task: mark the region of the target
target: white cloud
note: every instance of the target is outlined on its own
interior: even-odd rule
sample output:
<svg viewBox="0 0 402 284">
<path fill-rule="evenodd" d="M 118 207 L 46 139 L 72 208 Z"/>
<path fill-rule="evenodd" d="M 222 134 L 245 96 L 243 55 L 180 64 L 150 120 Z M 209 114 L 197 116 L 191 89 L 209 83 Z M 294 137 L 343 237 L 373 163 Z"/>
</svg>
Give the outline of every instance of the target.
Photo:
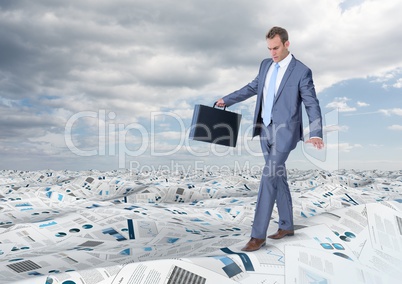
<svg viewBox="0 0 402 284">
<path fill-rule="evenodd" d="M 385 146 L 382 144 L 369 144 L 370 147 L 377 148 Z"/>
<path fill-rule="evenodd" d="M 178 131 L 165 131 L 163 132 L 155 133 L 155 138 L 152 139 L 161 139 L 165 142 L 167 142 L 167 140 L 183 140 L 188 137 L 184 136 L 186 132 Z"/>
<path fill-rule="evenodd" d="M 326 125 L 328 126 L 324 126 L 324 132 L 326 133 L 338 131 L 341 132 L 347 132 L 349 128 L 348 126 L 344 125 Z"/>
<path fill-rule="evenodd" d="M 368 78 L 370 82 L 377 83 L 382 83 L 382 88 L 386 89 L 384 90 L 388 90 L 391 88 L 402 88 L 402 68 L 400 67 L 393 68 L 395 69 L 384 71 L 386 72 L 380 72 L 374 77 L 372 77 Z"/>
<path fill-rule="evenodd" d="M 342 152 L 349 152 L 355 149 L 359 149 L 363 147 L 361 144 L 357 144 L 343 143 L 339 143 L 339 151 Z"/>
<path fill-rule="evenodd" d="M 61 148 L 65 147 L 66 143 L 65 140 L 64 133 L 59 134 L 47 132 L 46 133 L 45 135 L 40 137 L 31 138 L 27 139 L 32 142 L 39 142 L 43 143 L 47 145 L 51 145 L 52 147 Z"/>
<path fill-rule="evenodd" d="M 391 109 L 380 109 L 379 112 L 384 114 L 388 116 L 395 115 L 402 116 L 402 108 L 395 108 Z"/>
<path fill-rule="evenodd" d="M 304 7 L 309 7 L 309 18 L 306 13 L 297 17 L 301 20 L 305 15 L 303 27 L 295 28 L 297 35 L 294 45 L 301 45 L 297 52 L 302 52 L 301 56 L 311 67 L 316 77 L 317 85 L 324 88 L 336 82 L 352 78 L 365 78 L 369 76 L 376 76 L 401 66 L 402 58 L 398 55 L 401 37 L 394 37 L 399 33 L 395 25 L 402 26 L 402 19 L 399 15 L 402 8 L 402 2 L 392 1 L 365 1 L 342 12 L 339 1 L 308 1 L 302 1 Z M 394 38 L 390 44 L 395 51 L 388 54 L 377 54 L 382 42 L 388 42 L 387 38 Z M 320 41 L 310 40 L 306 34 L 320 35 Z M 321 58 L 326 58 L 325 64 L 314 59 L 316 54 L 320 54 Z M 295 10 L 303 8 L 291 2 Z M 361 52 L 361 46 L 371 46 L 366 50 Z M 360 43 L 355 46 L 350 46 L 352 41 Z M 348 54 L 353 56 L 345 56 L 344 50 L 348 50 Z M 376 40 L 372 41 L 372 35 L 376 35 Z M 291 10 L 293 16 L 298 13 Z M 336 30 L 332 27 L 336 23 Z"/>
<path fill-rule="evenodd" d="M 337 109 L 340 112 L 351 112 L 356 111 L 356 109 L 355 107 L 351 107 L 346 103 L 351 100 L 345 97 L 338 97 L 332 102 L 327 104 L 326 107 L 327 108 Z"/>
<path fill-rule="evenodd" d="M 388 129 L 398 131 L 402 131 L 402 125 L 392 125 L 388 127 Z"/>
<path fill-rule="evenodd" d="M 393 87 L 398 88 L 402 88 L 402 78 L 398 79 L 396 83 L 392 85 Z"/>
<path fill-rule="evenodd" d="M 357 104 L 359 107 L 366 107 L 370 105 L 367 103 L 358 101 Z"/>
<path fill-rule="evenodd" d="M 331 150 L 337 150 L 340 152 L 350 152 L 355 149 L 362 148 L 362 145 L 360 144 L 341 143 L 340 143 L 336 143 L 338 144 L 327 144 L 327 148 Z"/>
</svg>

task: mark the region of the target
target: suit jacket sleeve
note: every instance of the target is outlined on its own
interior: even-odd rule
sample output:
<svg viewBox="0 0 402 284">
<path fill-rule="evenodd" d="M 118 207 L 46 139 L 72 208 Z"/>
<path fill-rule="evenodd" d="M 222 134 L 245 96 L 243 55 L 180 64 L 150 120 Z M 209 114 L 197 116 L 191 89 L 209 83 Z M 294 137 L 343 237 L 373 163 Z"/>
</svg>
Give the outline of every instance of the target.
<svg viewBox="0 0 402 284">
<path fill-rule="evenodd" d="M 238 90 L 222 98 L 224 99 L 225 105 L 229 107 L 230 106 L 237 103 L 245 100 L 253 96 L 257 95 L 258 91 L 259 81 L 260 83 L 261 70 L 263 63 L 263 61 L 260 66 L 260 70 L 259 73 L 256 78 L 245 86 Z"/>
<path fill-rule="evenodd" d="M 309 137 L 318 137 L 323 138 L 322 123 L 322 119 L 321 112 L 319 104 L 316 94 L 312 77 L 312 72 L 308 67 L 302 78 L 300 84 L 300 94 L 308 116 L 309 122 L 309 129 L 310 127 Z"/>
</svg>

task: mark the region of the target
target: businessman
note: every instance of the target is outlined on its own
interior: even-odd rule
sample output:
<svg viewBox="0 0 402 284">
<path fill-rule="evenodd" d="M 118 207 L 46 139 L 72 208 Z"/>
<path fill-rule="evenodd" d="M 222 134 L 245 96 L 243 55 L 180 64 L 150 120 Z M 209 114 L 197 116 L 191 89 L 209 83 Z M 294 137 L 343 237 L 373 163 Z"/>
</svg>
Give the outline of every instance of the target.
<svg viewBox="0 0 402 284">
<path fill-rule="evenodd" d="M 267 231 L 275 202 L 277 206 L 279 217 L 279 227 L 276 233 L 267 237 L 273 239 L 280 239 L 286 236 L 294 235 L 293 213 L 291 195 L 288 187 L 285 163 L 290 153 L 303 138 L 302 109 L 301 105 L 303 101 L 309 120 L 309 138 L 306 142 L 319 149 L 324 147 L 322 136 L 322 118 L 319 104 L 314 87 L 311 70 L 292 55 L 289 51 L 290 44 L 287 31 L 280 27 L 273 27 L 266 35 L 267 46 L 271 57 L 262 61 L 257 77 L 251 82 L 242 88 L 218 100 L 216 105 L 220 107 L 229 106 L 247 99 L 253 96 L 257 96 L 254 118 L 253 137 L 259 135 L 261 147 L 265 161 L 260 183 L 250 241 L 241 250 L 246 251 L 256 251 L 266 244 Z"/>
</svg>

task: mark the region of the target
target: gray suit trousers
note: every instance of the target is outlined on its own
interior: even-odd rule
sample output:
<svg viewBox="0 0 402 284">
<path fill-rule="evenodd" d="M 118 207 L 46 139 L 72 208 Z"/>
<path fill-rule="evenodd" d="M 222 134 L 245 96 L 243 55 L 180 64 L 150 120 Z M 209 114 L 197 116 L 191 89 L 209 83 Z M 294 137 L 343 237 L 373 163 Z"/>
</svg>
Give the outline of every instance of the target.
<svg viewBox="0 0 402 284">
<path fill-rule="evenodd" d="M 293 216 L 292 201 L 287 181 L 287 177 L 285 164 L 290 152 L 279 152 L 276 148 L 275 143 L 278 143 L 275 138 L 275 125 L 264 126 L 262 123 L 261 128 L 260 141 L 261 147 L 265 160 L 265 165 L 262 173 L 260 185 L 255 212 L 254 221 L 252 227 L 251 237 L 262 239 L 265 239 L 267 235 L 267 231 L 275 202 L 276 201 L 279 217 L 279 228 L 285 230 L 293 230 Z"/>
</svg>

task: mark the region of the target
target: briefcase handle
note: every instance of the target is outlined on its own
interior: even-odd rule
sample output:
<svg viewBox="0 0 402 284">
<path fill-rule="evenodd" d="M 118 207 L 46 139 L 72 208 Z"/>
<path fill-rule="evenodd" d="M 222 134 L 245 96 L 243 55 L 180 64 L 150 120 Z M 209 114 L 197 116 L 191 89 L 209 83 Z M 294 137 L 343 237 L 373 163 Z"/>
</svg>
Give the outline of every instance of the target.
<svg viewBox="0 0 402 284">
<path fill-rule="evenodd" d="M 215 107 L 217 103 L 217 102 L 218 101 L 214 102 L 213 108 L 215 108 Z M 224 110 L 226 110 L 226 104 L 223 109 Z"/>
</svg>

